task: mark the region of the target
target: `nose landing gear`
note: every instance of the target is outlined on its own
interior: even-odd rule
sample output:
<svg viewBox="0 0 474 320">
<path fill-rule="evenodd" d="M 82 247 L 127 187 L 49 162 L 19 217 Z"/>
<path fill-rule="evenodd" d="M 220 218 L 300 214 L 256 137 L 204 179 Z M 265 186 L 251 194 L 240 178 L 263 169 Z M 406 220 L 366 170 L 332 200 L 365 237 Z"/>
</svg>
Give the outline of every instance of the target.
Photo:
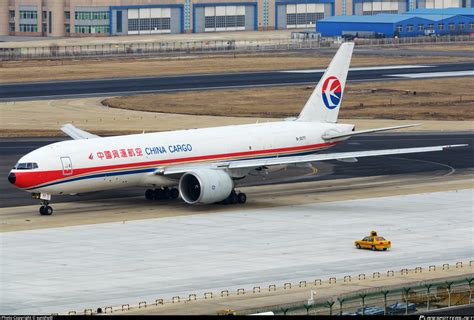
<svg viewBox="0 0 474 320">
<path fill-rule="evenodd" d="M 43 201 L 41 202 L 41 206 L 39 210 L 39 211 L 41 215 L 52 215 L 53 211 L 53 208 L 50 206 L 48 201 Z"/>
<path fill-rule="evenodd" d="M 49 201 L 51 200 L 51 196 L 50 194 L 40 193 L 33 193 L 32 196 L 33 199 L 39 199 L 40 201 L 41 206 L 39 210 L 39 213 L 42 215 L 52 215 L 53 211 L 53 209 L 50 205 L 49 207 Z"/>
</svg>

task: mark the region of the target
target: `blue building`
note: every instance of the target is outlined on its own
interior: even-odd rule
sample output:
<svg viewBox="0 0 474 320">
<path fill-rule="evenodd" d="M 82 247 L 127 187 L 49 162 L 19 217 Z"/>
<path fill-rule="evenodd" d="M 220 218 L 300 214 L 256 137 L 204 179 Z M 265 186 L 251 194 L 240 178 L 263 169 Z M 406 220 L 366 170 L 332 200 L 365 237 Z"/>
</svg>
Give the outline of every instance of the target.
<svg viewBox="0 0 474 320">
<path fill-rule="evenodd" d="M 397 36 L 402 37 L 412 37 L 430 34 L 438 35 L 459 34 L 465 34 L 474 33 L 474 9 L 461 9 L 451 10 L 447 9 L 439 10 L 420 9 L 412 12 L 401 14 L 379 14 L 371 16 L 337 16 L 331 17 L 321 20 L 316 23 L 316 31 L 321 33 L 322 36 L 341 36 L 348 33 L 355 34 L 371 33 L 391 37 Z M 446 14 L 448 10 L 454 14 Z"/>
</svg>

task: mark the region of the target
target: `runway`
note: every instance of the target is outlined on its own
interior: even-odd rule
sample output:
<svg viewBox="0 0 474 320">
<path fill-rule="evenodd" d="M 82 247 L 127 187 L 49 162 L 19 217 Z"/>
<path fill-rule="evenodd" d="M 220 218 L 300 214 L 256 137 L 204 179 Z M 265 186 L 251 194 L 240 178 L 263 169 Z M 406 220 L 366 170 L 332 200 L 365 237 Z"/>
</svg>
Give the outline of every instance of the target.
<svg viewBox="0 0 474 320">
<path fill-rule="evenodd" d="M 358 163 L 346 163 L 338 161 L 319 162 L 314 164 L 318 171 L 314 175 L 311 168 L 301 168 L 291 167 L 286 171 L 274 173 L 263 177 L 250 177 L 243 181 L 243 185 L 271 184 L 349 178 L 436 172 L 448 173 L 454 170 L 466 169 L 471 170 L 474 166 L 474 132 L 455 132 L 433 133 L 398 133 L 363 135 L 354 137 L 342 144 L 334 147 L 325 152 L 339 152 L 393 148 L 401 148 L 440 145 L 445 144 L 469 144 L 469 147 L 460 148 L 442 152 L 438 152 L 392 156 L 360 158 Z M 0 164 L 0 207 L 10 207 L 24 205 L 37 205 L 38 201 L 30 198 L 29 194 L 11 186 L 6 178 L 11 168 L 21 156 L 39 147 L 68 138 L 13 138 L 11 139 L 0 139 L 0 156 L 3 160 Z M 86 201 L 94 199 L 118 198 L 142 196 L 145 191 L 141 188 L 128 188 L 120 190 L 101 192 L 76 196 L 57 196 L 53 197 L 53 203 L 76 201 Z"/>
<path fill-rule="evenodd" d="M 84 80 L 5 84 L 0 85 L 0 101 L 12 101 L 27 100 L 73 98 L 99 96 L 125 95 L 140 93 L 165 92 L 238 88 L 249 88 L 271 86 L 301 85 L 305 84 L 314 85 L 322 75 L 324 70 L 292 70 L 288 71 L 252 72 L 217 74 L 206 74 L 173 76 Z M 469 62 L 462 63 L 417 65 L 409 66 L 387 66 L 352 68 L 348 75 L 348 81 L 352 82 L 397 80 L 411 78 L 430 78 L 454 76 L 474 76 L 474 62 Z"/>
<path fill-rule="evenodd" d="M 169 299 L 174 296 L 188 297 L 191 292 L 202 297 L 204 292 L 219 292 L 224 289 L 235 291 L 240 287 L 250 291 L 253 286 L 281 285 L 285 282 L 297 283 L 302 280 L 311 281 L 377 271 L 396 270 L 470 260 L 473 255 L 472 241 L 473 207 L 472 189 L 445 192 L 299 205 L 262 209 L 242 209 L 231 212 L 216 212 L 212 209 L 204 213 L 195 215 L 25 231 L 0 233 L 1 260 L 0 314 L 45 314 L 75 310 L 81 312 L 86 308 L 117 306 L 125 303 L 136 304 L 140 301 L 154 301 L 159 298 Z M 373 228 L 393 242 L 391 251 L 377 252 L 354 249 L 353 241 L 362 237 Z"/>
</svg>

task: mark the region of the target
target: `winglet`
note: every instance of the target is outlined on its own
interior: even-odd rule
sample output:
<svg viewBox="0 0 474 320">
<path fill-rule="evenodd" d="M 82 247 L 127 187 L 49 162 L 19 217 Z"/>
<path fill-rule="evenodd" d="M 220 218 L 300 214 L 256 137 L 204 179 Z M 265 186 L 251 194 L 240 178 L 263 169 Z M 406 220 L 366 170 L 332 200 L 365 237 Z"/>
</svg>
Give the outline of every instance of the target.
<svg viewBox="0 0 474 320">
<path fill-rule="evenodd" d="M 69 136 L 75 140 L 86 139 L 100 138 L 100 136 L 95 135 L 77 128 L 74 125 L 70 124 L 66 124 L 61 127 L 61 131 L 62 131 Z"/>
</svg>

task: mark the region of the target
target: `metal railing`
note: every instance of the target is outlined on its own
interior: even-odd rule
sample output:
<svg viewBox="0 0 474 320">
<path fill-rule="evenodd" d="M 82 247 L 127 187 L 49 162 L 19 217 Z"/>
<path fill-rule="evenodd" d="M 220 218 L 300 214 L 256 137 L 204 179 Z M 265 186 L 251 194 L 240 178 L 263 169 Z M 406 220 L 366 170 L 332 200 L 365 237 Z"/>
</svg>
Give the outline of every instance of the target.
<svg viewBox="0 0 474 320">
<path fill-rule="evenodd" d="M 68 45 L 64 46 L 54 45 L 40 47 L 0 48 L 0 61 L 27 59 L 52 59 L 85 58 L 89 57 L 94 58 L 116 56 L 128 56 L 132 57 L 182 55 L 204 53 L 223 53 L 256 52 L 286 51 L 305 50 L 338 47 L 341 42 L 331 38 L 325 39 L 289 39 L 233 40 L 176 41 L 170 42 L 159 41 L 147 42 L 98 44 L 86 45 Z M 386 46 L 416 44 L 450 43 L 457 42 L 474 42 L 474 37 L 466 35 L 450 36 L 402 38 L 364 39 L 355 39 L 356 46 Z"/>
</svg>

